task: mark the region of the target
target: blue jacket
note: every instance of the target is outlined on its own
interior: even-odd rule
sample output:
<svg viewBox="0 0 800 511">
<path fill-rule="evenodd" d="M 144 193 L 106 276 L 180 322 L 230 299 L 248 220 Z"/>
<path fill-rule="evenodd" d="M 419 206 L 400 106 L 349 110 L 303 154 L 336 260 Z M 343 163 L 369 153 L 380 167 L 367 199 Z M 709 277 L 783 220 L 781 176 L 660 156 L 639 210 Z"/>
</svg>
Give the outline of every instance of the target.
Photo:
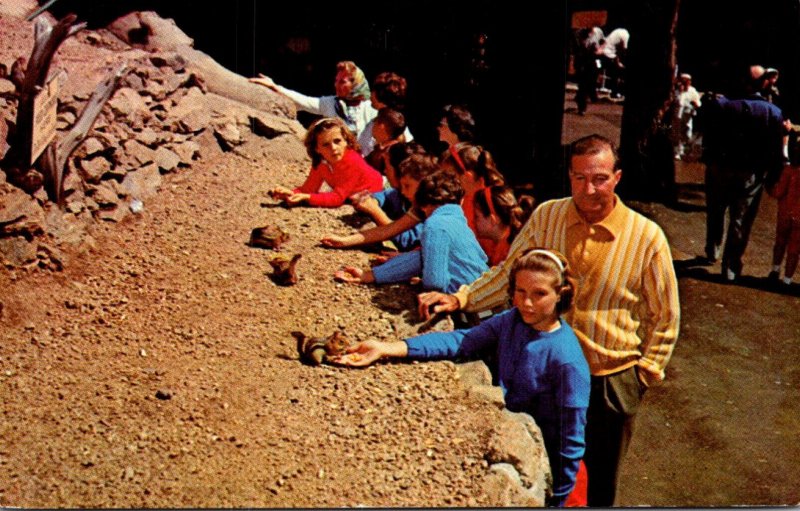
<svg viewBox="0 0 800 511">
<path fill-rule="evenodd" d="M 406 282 L 412 277 L 421 275 L 424 289 L 453 293 L 462 285 L 471 283 L 488 270 L 487 257 L 468 225 L 462 209 L 459 204 L 446 204 L 437 208 L 424 222 L 420 244 L 422 250 L 402 253 L 372 270 L 377 284 L 400 282 Z"/>
<path fill-rule="evenodd" d="M 571 327 L 561 319 L 561 328 L 549 333 L 538 331 L 525 324 L 515 307 L 488 319 L 479 325 L 470 329 L 450 332 L 437 332 L 406 339 L 409 357 L 417 359 L 476 359 L 488 349 L 497 352 L 499 382 L 504 394 L 507 408 L 514 412 L 524 412 L 530 414 L 541 428 L 554 479 L 554 505 L 562 505 L 573 488 L 580 461 L 584 455 L 585 443 L 584 435 L 590 390 L 590 371 L 579 343 Z"/>
</svg>

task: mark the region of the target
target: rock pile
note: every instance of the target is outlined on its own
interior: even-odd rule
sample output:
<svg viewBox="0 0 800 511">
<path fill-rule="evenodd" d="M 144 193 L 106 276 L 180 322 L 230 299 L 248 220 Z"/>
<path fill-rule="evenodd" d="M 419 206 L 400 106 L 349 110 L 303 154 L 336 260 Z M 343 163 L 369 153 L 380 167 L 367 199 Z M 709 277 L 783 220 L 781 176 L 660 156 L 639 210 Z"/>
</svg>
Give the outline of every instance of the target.
<svg viewBox="0 0 800 511">
<path fill-rule="evenodd" d="M 190 170 L 198 159 L 206 160 L 235 149 L 252 135 L 274 138 L 282 135 L 303 136 L 303 127 L 276 108 L 267 112 L 210 92 L 204 76 L 176 51 L 136 51 L 106 31 L 81 33 L 80 43 L 89 55 L 98 48 L 112 49 L 126 58 L 129 71 L 100 114 L 88 136 L 67 161 L 64 181 L 63 204 L 60 208 L 51 202 L 42 189 L 31 196 L 6 182 L 5 173 L 0 172 L 0 262 L 8 267 L 61 269 L 64 255 L 57 247 L 69 245 L 80 250 L 92 246 L 91 228 L 96 221 L 118 222 L 133 212 L 141 212 L 146 202 L 156 195 L 166 175 Z M 71 128 L 91 95 L 86 86 L 62 87 L 58 107 L 57 130 L 62 134 Z M 15 85 L 7 78 L 0 78 L 0 107 L 3 119 L 12 123 L 16 115 Z M 0 160 L 8 149 L 6 142 L 6 122 L 0 122 Z M 63 64 L 70 81 L 80 80 L 79 71 L 72 72 L 66 60 Z"/>
</svg>

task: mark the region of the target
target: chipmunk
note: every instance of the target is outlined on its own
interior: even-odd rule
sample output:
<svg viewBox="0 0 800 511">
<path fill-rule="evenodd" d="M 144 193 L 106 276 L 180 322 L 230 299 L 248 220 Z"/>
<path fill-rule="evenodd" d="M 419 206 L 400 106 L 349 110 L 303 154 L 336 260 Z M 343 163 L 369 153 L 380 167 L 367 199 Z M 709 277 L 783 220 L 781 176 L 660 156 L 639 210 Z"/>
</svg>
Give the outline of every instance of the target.
<svg viewBox="0 0 800 511">
<path fill-rule="evenodd" d="M 316 337 L 308 337 L 303 333 L 298 331 L 294 331 L 290 334 L 297 339 L 297 349 L 301 361 L 311 365 L 319 365 L 323 363 L 327 363 L 330 358 L 344 354 L 346 349 L 354 343 L 341 331 L 336 331 L 326 338 Z"/>
<path fill-rule="evenodd" d="M 273 269 L 273 272 L 270 277 L 277 285 L 287 286 L 296 284 L 298 280 L 298 275 L 296 269 L 297 263 L 302 256 L 302 254 L 297 254 L 290 258 L 288 256 L 281 254 L 277 254 L 271 258 L 269 262 Z"/>
<path fill-rule="evenodd" d="M 251 231 L 251 236 L 248 245 L 252 247 L 256 247 L 270 249 L 279 249 L 281 245 L 289 240 L 289 234 L 284 231 L 280 228 L 272 225 L 255 228 Z"/>
</svg>

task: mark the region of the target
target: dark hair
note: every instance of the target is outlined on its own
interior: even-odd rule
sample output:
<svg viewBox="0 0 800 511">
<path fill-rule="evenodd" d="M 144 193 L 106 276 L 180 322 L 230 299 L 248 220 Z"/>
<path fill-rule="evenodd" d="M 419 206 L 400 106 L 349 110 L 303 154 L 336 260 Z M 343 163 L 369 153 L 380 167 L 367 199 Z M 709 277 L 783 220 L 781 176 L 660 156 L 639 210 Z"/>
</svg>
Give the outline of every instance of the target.
<svg viewBox="0 0 800 511">
<path fill-rule="evenodd" d="M 405 106 L 405 101 L 407 85 L 406 79 L 392 72 L 384 72 L 377 75 L 372 83 L 372 90 L 375 94 L 377 99 L 382 103 L 393 109 L 402 110 Z"/>
<path fill-rule="evenodd" d="M 388 162 L 397 172 L 399 175 L 399 166 L 405 159 L 414 154 L 427 154 L 423 146 L 417 142 L 411 141 L 413 142 L 407 142 L 395 144 L 389 147 L 387 151 Z"/>
<path fill-rule="evenodd" d="M 468 171 L 472 171 L 477 179 L 483 179 L 486 186 L 500 186 L 505 184 L 505 180 L 503 176 L 497 168 L 494 160 L 490 152 L 482 147 L 477 145 L 464 144 L 457 146 L 453 146 L 444 152 L 441 158 L 441 162 L 450 162 L 458 175 L 462 175 Z"/>
<path fill-rule="evenodd" d="M 594 155 L 599 154 L 606 150 L 610 150 L 614 159 L 614 169 L 619 169 L 619 158 L 617 150 L 614 144 L 607 138 L 597 134 L 592 134 L 578 139 L 571 143 L 570 148 L 570 169 L 573 156 Z"/>
<path fill-rule="evenodd" d="M 457 137 L 460 142 L 472 142 L 475 138 L 475 133 L 476 129 L 474 120 L 471 113 L 463 105 L 447 105 L 443 108 L 441 118 L 446 120 L 448 127 Z"/>
<path fill-rule="evenodd" d="M 409 177 L 419 182 L 426 177 L 431 175 L 439 170 L 438 160 L 435 156 L 422 154 L 412 154 L 402 161 L 396 171 L 398 179 L 405 177 Z"/>
<path fill-rule="evenodd" d="M 458 176 L 451 172 L 439 170 L 423 178 L 420 182 L 414 197 L 415 206 L 420 207 L 436 205 L 453 204 L 459 204 L 464 195 L 464 191 L 459 180 Z"/>
<path fill-rule="evenodd" d="M 321 133 L 329 129 L 339 127 L 343 137 L 350 148 L 360 153 L 360 146 L 357 141 L 355 136 L 346 126 L 340 118 L 322 118 L 315 122 L 309 127 L 304 140 L 304 144 L 308 154 L 312 161 L 312 166 L 315 167 L 321 163 L 323 159 L 316 149 L 317 144 L 317 140 Z"/>
<path fill-rule="evenodd" d="M 512 299 L 515 292 L 517 275 L 521 271 L 526 270 L 551 274 L 554 278 L 554 288 L 560 298 L 556 305 L 556 314 L 561 315 L 571 308 L 574 297 L 577 292 L 577 281 L 572 275 L 568 262 L 563 254 L 554 250 L 538 248 L 532 248 L 527 250 L 513 262 L 509 277 L 509 292 Z M 549 252 L 562 263 L 563 271 L 551 257 L 541 252 L 543 251 Z"/>
<path fill-rule="evenodd" d="M 405 132 L 406 126 L 405 116 L 399 111 L 393 108 L 387 108 L 389 107 L 380 109 L 373 123 L 377 124 L 381 123 L 386 129 L 392 141 L 400 137 Z"/>
<path fill-rule="evenodd" d="M 524 195 L 517 199 L 512 188 L 500 185 L 477 190 L 474 195 L 474 205 L 485 218 L 493 213 L 497 215 L 501 223 L 509 226 L 511 231 L 508 241 L 512 242 L 530 216 L 534 208 L 535 202 L 533 197 Z M 492 206 L 487 201 L 487 193 Z"/>
</svg>

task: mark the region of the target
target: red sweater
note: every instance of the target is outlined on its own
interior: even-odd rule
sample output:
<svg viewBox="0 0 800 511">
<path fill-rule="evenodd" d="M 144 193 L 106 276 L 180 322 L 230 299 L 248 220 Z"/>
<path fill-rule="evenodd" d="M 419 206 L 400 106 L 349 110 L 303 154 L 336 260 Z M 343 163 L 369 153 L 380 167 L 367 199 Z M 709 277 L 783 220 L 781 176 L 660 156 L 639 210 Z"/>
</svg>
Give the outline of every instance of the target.
<svg viewBox="0 0 800 511">
<path fill-rule="evenodd" d="M 309 205 L 319 207 L 339 207 L 354 193 L 366 190 L 373 193 L 383 189 L 383 179 L 380 173 L 366 163 L 362 156 L 355 151 L 348 148 L 341 160 L 332 166 L 324 161 L 312 169 L 304 184 L 293 191 L 297 193 L 310 193 Z M 331 192 L 317 193 L 324 182 L 328 184 L 333 190 Z"/>
</svg>

